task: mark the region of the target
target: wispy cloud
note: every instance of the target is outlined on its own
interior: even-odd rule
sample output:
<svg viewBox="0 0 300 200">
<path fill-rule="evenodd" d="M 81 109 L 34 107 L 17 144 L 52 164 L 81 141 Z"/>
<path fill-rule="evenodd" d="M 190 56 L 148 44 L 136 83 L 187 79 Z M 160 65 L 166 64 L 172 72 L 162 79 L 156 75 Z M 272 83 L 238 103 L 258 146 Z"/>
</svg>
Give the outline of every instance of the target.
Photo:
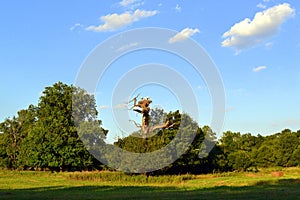
<svg viewBox="0 0 300 200">
<path fill-rule="evenodd" d="M 260 66 L 256 67 L 252 69 L 253 71 L 254 72 L 258 72 L 267 68 L 266 66 Z"/>
<path fill-rule="evenodd" d="M 140 2 L 136 3 L 130 6 L 131 11 L 132 10 L 136 9 L 136 8 L 141 6 L 144 5 L 144 2 Z"/>
<path fill-rule="evenodd" d="M 270 37 L 277 33 L 281 25 L 290 17 L 294 15 L 295 10 L 290 7 L 290 4 L 286 3 L 283 3 L 270 8 L 261 12 L 256 13 L 253 20 L 247 18 L 242 21 L 235 24 L 230 28 L 230 30 L 224 33 L 222 37 L 226 39 L 222 43 L 222 47 L 233 47 L 238 51 L 255 46 L 255 45 L 260 44 L 265 40 Z"/>
<path fill-rule="evenodd" d="M 178 3 L 177 5 L 176 3 L 176 7 L 174 8 L 176 11 L 177 12 L 181 12 L 181 8 Z"/>
<path fill-rule="evenodd" d="M 92 26 L 87 27 L 86 30 L 90 31 L 101 32 L 110 31 L 114 31 L 116 30 L 124 27 L 140 20 L 140 19 L 150 17 L 155 15 L 159 12 L 156 10 L 151 11 L 141 10 L 138 9 L 133 12 L 127 12 L 120 14 L 115 13 L 103 16 L 99 19 L 104 22 L 104 24 L 97 26 L 92 25 Z"/>
<path fill-rule="evenodd" d="M 123 1 L 119 2 L 119 5 L 123 6 L 121 7 L 130 8 L 132 10 L 143 5 L 144 5 L 144 1 L 138 0 L 121 0 Z"/>
<path fill-rule="evenodd" d="M 99 109 L 104 110 L 102 109 L 107 109 L 109 107 L 106 105 L 101 105 L 100 104 Z"/>
<path fill-rule="evenodd" d="M 262 0 L 262 2 L 258 3 L 257 6 L 258 8 L 265 9 L 267 8 L 267 5 L 266 4 L 271 0 Z"/>
<path fill-rule="evenodd" d="M 266 48 L 269 49 L 273 46 L 273 42 L 267 42 L 265 45 Z"/>
<path fill-rule="evenodd" d="M 128 109 L 128 104 L 124 103 L 120 104 L 118 104 L 113 107 L 113 109 Z"/>
<path fill-rule="evenodd" d="M 264 5 L 266 4 L 261 3 L 257 4 L 257 7 L 260 8 L 264 9 L 268 6 Z"/>
<path fill-rule="evenodd" d="M 133 47 L 135 47 L 139 45 L 139 43 L 138 42 L 134 42 L 134 43 L 127 44 L 118 48 L 116 51 L 116 52 L 120 52 L 125 51 Z"/>
<path fill-rule="evenodd" d="M 198 29 L 186 28 L 184 29 L 180 32 L 176 34 L 176 35 L 171 38 L 170 38 L 168 42 L 171 43 L 180 42 L 178 41 L 183 41 L 194 35 L 195 33 L 199 33 L 200 31 Z"/>
<path fill-rule="evenodd" d="M 197 88 L 197 89 L 203 91 L 201 90 L 206 90 L 207 88 L 207 87 L 202 85 L 198 85 Z"/>
<path fill-rule="evenodd" d="M 82 24 L 78 23 L 74 24 L 71 28 L 70 26 L 70 29 L 68 30 L 73 31 L 78 28 L 82 28 L 84 26 Z"/>
<path fill-rule="evenodd" d="M 134 9 L 143 5 L 144 5 L 145 2 L 140 0 L 124 0 L 118 3 L 123 7 L 128 8 L 132 10 L 134 10 Z"/>
<path fill-rule="evenodd" d="M 125 7 L 130 5 L 136 2 L 138 0 L 123 0 L 119 3 L 120 5 Z"/>
</svg>

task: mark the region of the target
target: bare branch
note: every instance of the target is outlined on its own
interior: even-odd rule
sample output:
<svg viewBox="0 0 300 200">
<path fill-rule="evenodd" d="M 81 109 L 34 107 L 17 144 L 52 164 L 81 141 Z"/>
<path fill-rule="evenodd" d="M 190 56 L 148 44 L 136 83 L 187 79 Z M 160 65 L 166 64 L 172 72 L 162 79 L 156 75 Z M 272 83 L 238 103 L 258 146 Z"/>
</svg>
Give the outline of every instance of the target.
<svg viewBox="0 0 300 200">
<path fill-rule="evenodd" d="M 136 126 L 139 128 L 142 128 L 142 126 L 133 120 L 129 120 L 129 122 L 133 122 L 135 125 Z"/>
</svg>

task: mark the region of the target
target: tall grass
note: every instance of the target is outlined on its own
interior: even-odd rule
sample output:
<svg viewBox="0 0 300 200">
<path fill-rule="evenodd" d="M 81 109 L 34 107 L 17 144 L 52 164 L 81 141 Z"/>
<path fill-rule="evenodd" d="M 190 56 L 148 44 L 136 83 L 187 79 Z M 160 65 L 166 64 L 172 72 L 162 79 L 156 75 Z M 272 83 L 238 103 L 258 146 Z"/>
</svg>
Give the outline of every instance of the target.
<svg viewBox="0 0 300 200">
<path fill-rule="evenodd" d="M 82 199 L 172 199 L 205 199 L 209 200 L 222 199 L 262 199 L 274 199 L 278 200 L 285 199 L 300 199 L 300 168 L 277 169 L 261 169 L 259 173 L 249 172 L 234 172 L 218 174 L 194 175 L 180 175 L 148 176 L 135 174 L 131 175 L 120 172 L 61 172 L 57 173 L 45 172 L 0 171 L 0 199 L 11 200 L 20 199 L 24 200 L 35 199 L 71 199 L 75 200 Z M 282 177 L 274 177 L 270 174 L 275 171 L 276 172 L 281 171 L 285 173 Z"/>
<path fill-rule="evenodd" d="M 177 183 L 182 183 L 188 180 L 196 179 L 195 175 L 188 174 L 182 175 L 170 175 L 152 176 L 148 176 L 139 174 L 128 174 L 121 172 L 114 172 L 102 171 L 100 172 L 83 172 L 85 173 L 79 172 L 67 173 L 66 175 L 69 179 L 73 180 L 88 181 L 114 182 L 115 183 L 130 183 L 149 184 L 153 183 L 157 184 L 172 183 L 170 184 Z"/>
</svg>

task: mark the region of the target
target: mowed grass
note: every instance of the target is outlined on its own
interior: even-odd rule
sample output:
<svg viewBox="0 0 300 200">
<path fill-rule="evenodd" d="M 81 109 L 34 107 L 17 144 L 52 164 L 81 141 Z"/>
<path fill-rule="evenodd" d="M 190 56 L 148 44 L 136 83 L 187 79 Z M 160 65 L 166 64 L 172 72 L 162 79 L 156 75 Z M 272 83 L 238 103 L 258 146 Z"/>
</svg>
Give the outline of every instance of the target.
<svg viewBox="0 0 300 200">
<path fill-rule="evenodd" d="M 285 169 L 264 169 L 257 173 L 227 173 L 217 174 L 199 175 L 165 176 L 149 177 L 142 175 L 128 175 L 117 172 L 88 172 L 60 173 L 19 171 L 0 171 L 0 199 L 62 199 L 66 200 L 71 199 L 208 199 L 294 199 L 300 199 L 300 168 L 287 168 Z M 276 173 L 279 171 L 284 173 Z"/>
</svg>

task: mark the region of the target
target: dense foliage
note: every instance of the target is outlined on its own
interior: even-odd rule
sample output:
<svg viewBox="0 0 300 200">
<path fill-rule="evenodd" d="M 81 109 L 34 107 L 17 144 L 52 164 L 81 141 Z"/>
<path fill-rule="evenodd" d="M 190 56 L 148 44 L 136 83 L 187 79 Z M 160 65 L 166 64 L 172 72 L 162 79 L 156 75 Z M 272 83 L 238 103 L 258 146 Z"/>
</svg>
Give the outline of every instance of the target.
<svg viewBox="0 0 300 200">
<path fill-rule="evenodd" d="M 87 118 L 99 127 L 98 130 L 106 133 L 108 132 L 101 129 L 101 121 L 96 119 L 97 114 L 94 97 L 85 93 L 84 90 L 58 82 L 51 87 L 46 87 L 40 99 L 37 107 L 31 105 L 26 109 L 18 112 L 18 116 L 11 119 L 7 119 L 0 124 L 0 128 L 3 134 L 0 134 L 0 145 L 1 159 L 0 163 L 1 167 L 12 169 L 48 169 L 57 171 L 60 170 L 79 170 L 92 168 L 97 163 L 85 148 L 78 135 L 73 116 L 81 116 L 81 119 L 76 121 L 83 124 Z M 72 102 L 73 94 L 80 97 L 81 102 L 75 102 L 80 105 L 81 114 L 73 115 Z"/>
<path fill-rule="evenodd" d="M 7 119 L 0 124 L 0 168 L 19 169 L 64 171 L 101 169 L 101 163 L 94 158 L 86 148 L 86 144 L 104 144 L 104 140 L 108 132 L 101 127 L 101 121 L 97 119 L 98 115 L 94 96 L 86 93 L 84 90 L 58 82 L 52 86 L 45 88 L 37 106 L 31 105 L 26 109 L 18 111 L 17 116 Z M 151 114 L 151 125 L 162 123 L 167 119 L 173 123 L 181 124 L 170 129 L 160 129 L 151 137 L 144 138 L 138 131 L 126 137 L 117 139 L 114 145 L 131 152 L 141 153 L 150 152 L 160 149 L 175 140 L 175 146 L 179 147 L 183 145 L 182 141 L 176 139 L 179 133 L 187 138 L 192 130 L 196 130 L 192 143 L 181 157 L 170 165 L 160 170 L 151 173 L 156 174 L 166 174 L 203 173 L 239 170 L 237 171 L 256 170 L 261 167 L 270 167 L 279 166 L 283 167 L 300 166 L 300 130 L 296 132 L 286 129 L 279 133 L 267 136 L 243 134 L 227 131 L 217 142 L 213 130 L 207 126 L 201 127 L 186 114 L 182 114 L 178 111 L 166 113 L 162 110 L 155 109 Z M 215 143 L 209 154 L 205 153 L 205 148 Z M 122 161 L 119 165 L 125 167 L 131 160 Z M 91 145 L 90 148 L 98 148 Z"/>
</svg>

